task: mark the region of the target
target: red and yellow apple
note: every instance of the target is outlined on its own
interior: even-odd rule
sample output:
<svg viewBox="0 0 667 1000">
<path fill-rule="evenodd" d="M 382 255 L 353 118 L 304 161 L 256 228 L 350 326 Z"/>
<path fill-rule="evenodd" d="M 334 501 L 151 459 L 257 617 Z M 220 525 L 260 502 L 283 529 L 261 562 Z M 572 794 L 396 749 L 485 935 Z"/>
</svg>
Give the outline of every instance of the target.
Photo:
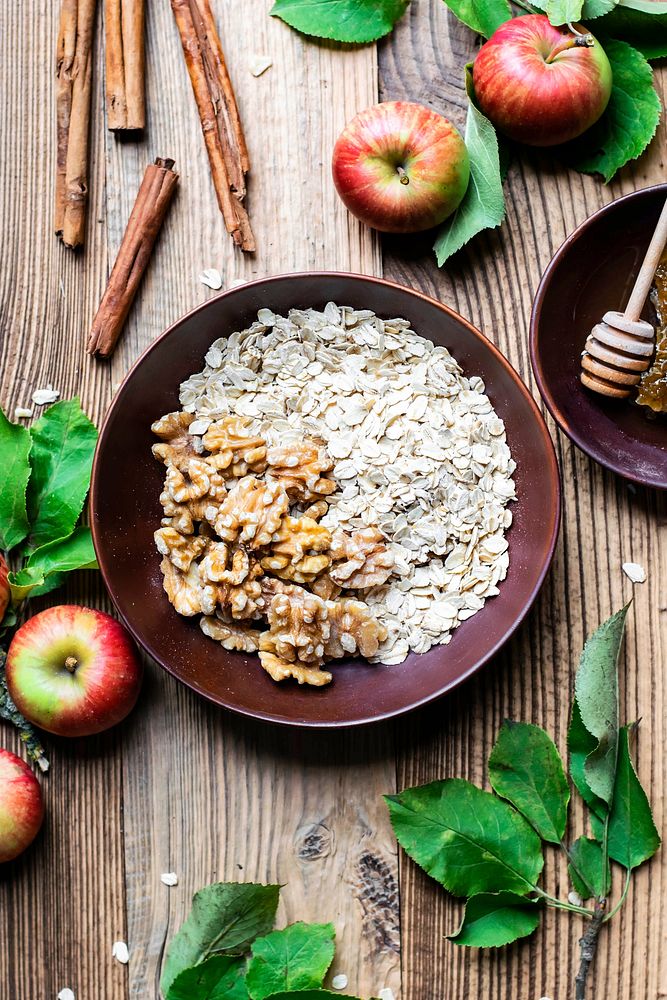
<svg viewBox="0 0 667 1000">
<path fill-rule="evenodd" d="M 6 663 L 6 678 L 9 692 L 19 710 L 30 722 L 56 735 L 72 737 L 86 736 L 106 730 L 126 717 L 136 703 L 141 684 L 142 668 L 136 649 L 127 631 L 116 619 L 100 611 L 69 605 L 49 608 L 29 619 L 16 633 L 9 647 Z"/>
<path fill-rule="evenodd" d="M 9 569 L 4 557 L 0 553 L 0 622 L 1 622 L 8 607 L 11 595 L 8 579 Z"/>
<path fill-rule="evenodd" d="M 34 774 L 28 765 L 13 753 L 0 747 L 0 864 L 12 860 L 24 851 L 34 839 L 40 828 L 43 820 L 44 810 L 41 788 Z"/>
<path fill-rule="evenodd" d="M 442 222 L 456 210 L 464 196 L 468 185 L 470 169 L 467 149 L 459 132 L 448 120 L 430 109 L 414 103 L 398 101 L 380 103 L 361 112 L 346 126 L 335 144 L 332 162 L 333 179 L 339 195 L 349 211 L 367 225 L 384 232 L 405 233 L 428 229 Z"/>
<path fill-rule="evenodd" d="M 566 142 L 579 136 L 597 121 L 605 110 L 611 94 L 612 72 L 608 59 L 600 43 L 581 26 L 575 25 L 575 32 L 566 26 L 554 27 L 544 15 L 526 15 L 505 21 L 481 48 L 473 67 L 473 81 L 476 101 L 480 109 L 499 130 L 515 141 L 536 146 L 550 146 Z"/>
</svg>

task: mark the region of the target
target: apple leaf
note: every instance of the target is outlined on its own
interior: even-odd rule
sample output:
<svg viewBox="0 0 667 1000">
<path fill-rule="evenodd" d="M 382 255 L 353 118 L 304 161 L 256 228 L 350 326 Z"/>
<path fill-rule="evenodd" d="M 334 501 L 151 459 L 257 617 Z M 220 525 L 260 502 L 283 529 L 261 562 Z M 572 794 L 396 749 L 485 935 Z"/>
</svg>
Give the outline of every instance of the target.
<svg viewBox="0 0 667 1000">
<path fill-rule="evenodd" d="M 166 1000 L 249 1000 L 249 996 L 245 983 L 245 959 L 215 955 L 201 963 L 186 969 L 177 975 L 166 994 Z"/>
<path fill-rule="evenodd" d="M 608 853 L 612 859 L 630 870 L 652 857 L 661 845 L 660 837 L 655 826 L 647 796 L 640 783 L 632 762 L 629 749 L 629 726 L 623 726 L 619 735 L 618 764 L 608 827 Z M 603 824 L 597 817 L 591 816 L 591 824 L 595 835 L 601 839 L 603 832 Z"/>
<path fill-rule="evenodd" d="M 511 892 L 477 894 L 469 898 L 466 904 L 463 920 L 457 932 L 447 937 L 456 944 L 473 947 L 500 947 L 533 933 L 539 925 L 540 915 L 539 903 Z"/>
<path fill-rule="evenodd" d="M 655 134 L 660 119 L 661 107 L 660 100 L 652 84 L 652 70 L 642 53 L 625 42 L 614 39 L 605 39 L 603 45 L 611 65 L 613 76 L 612 92 L 606 111 L 598 122 L 577 139 L 562 148 L 565 159 L 573 168 L 583 173 L 600 173 L 608 183 L 619 169 L 644 151 Z"/>
<path fill-rule="evenodd" d="M 67 537 L 45 544 L 32 553 L 25 567 L 17 572 L 10 574 L 9 581 L 14 603 L 18 603 L 31 595 L 46 594 L 62 583 L 63 574 L 76 570 L 98 568 L 90 530 L 87 526 L 79 526 Z"/>
<path fill-rule="evenodd" d="M 279 897 L 279 886 L 248 883 L 215 883 L 202 889 L 194 895 L 191 912 L 168 946 L 159 986 L 166 995 L 177 976 L 186 969 L 203 962 L 213 955 L 238 955 L 245 952 L 256 938 L 270 931 L 274 923 Z"/>
<path fill-rule="evenodd" d="M 81 409 L 79 399 L 58 401 L 31 427 L 32 447 L 30 458 L 32 473 L 28 488 L 28 514 L 31 525 L 30 535 L 25 547 L 30 552 L 48 542 L 66 537 L 72 532 L 81 513 L 89 487 L 93 455 L 97 439 L 97 430 Z"/>
<path fill-rule="evenodd" d="M 601 898 L 606 896 L 611 878 L 608 859 L 605 866 L 603 859 L 602 846 L 599 841 L 584 837 L 579 837 L 572 846 L 569 853 L 572 862 L 568 865 L 568 870 L 573 887 L 582 899 L 586 900 L 592 897 Z"/>
<path fill-rule="evenodd" d="M 386 796 L 391 822 L 397 839 L 408 855 L 453 894 L 465 896 L 506 890 L 522 895 L 532 892 L 543 866 L 543 857 L 539 837 L 523 817 L 506 802 L 466 781 L 459 779 L 446 779 L 404 791 L 396 796 Z"/>
<path fill-rule="evenodd" d="M 0 549 L 5 550 L 11 549 L 25 538 L 30 528 L 26 506 L 26 492 L 31 472 L 29 458 L 32 443 L 29 430 L 25 427 L 10 422 L 0 408 L 0 461 L 2 468 L 0 479 Z"/>
<path fill-rule="evenodd" d="M 617 3 L 617 0 L 584 0 L 580 17 L 580 20 L 584 21 L 601 18 L 609 12 L 613 10 Z M 591 30 L 596 31 L 600 29 L 602 23 L 598 20 Z"/>
<path fill-rule="evenodd" d="M 651 0 L 651 7 L 636 7 L 622 1 L 616 5 L 611 4 L 601 11 L 603 17 L 589 9 L 603 4 L 605 0 L 585 0 L 583 18 L 600 18 L 591 26 L 592 30 L 601 32 L 615 39 L 621 39 L 642 53 L 647 60 L 658 59 L 667 56 L 667 5 L 656 0 Z"/>
<path fill-rule="evenodd" d="M 565 832 L 570 793 L 561 758 L 553 742 L 546 732 L 536 725 L 505 721 L 489 758 L 489 779 L 495 792 L 509 801 L 528 821 L 543 840 L 559 845 Z"/>
<path fill-rule="evenodd" d="M 583 0 L 546 0 L 546 13 L 549 20 L 554 26 L 564 25 L 569 23 L 578 21 L 581 17 L 582 12 Z"/>
<path fill-rule="evenodd" d="M 281 930 L 275 931 L 255 941 L 252 947 L 246 978 L 247 989 L 252 1000 L 264 1000 L 278 992 L 318 988 L 322 986 L 326 974 L 334 958 L 334 948 L 335 930 L 333 924 L 309 924 L 297 922 Z"/>
<path fill-rule="evenodd" d="M 482 230 L 499 226 L 505 217 L 505 205 L 502 186 L 498 141 L 494 127 L 475 105 L 472 77 L 472 64 L 466 66 L 466 86 L 469 102 L 465 134 L 465 141 L 470 159 L 470 180 L 465 196 L 452 218 L 446 221 L 439 231 L 434 245 L 438 266 L 442 266 L 447 260 L 474 236 Z"/>
<path fill-rule="evenodd" d="M 478 34 L 488 39 L 500 25 L 512 18 L 512 12 L 508 0 L 444 0 L 445 4 L 458 19 Z"/>
<path fill-rule="evenodd" d="M 587 781 L 584 769 L 587 757 L 595 750 L 597 744 L 595 739 L 588 731 L 582 722 L 580 710 L 575 698 L 572 706 L 571 719 L 567 737 L 570 756 L 569 769 L 570 776 L 579 793 L 593 813 L 600 817 L 604 818 L 608 810 L 607 804 L 592 791 Z"/>
<path fill-rule="evenodd" d="M 270 14 L 281 19 L 303 34 L 348 43 L 368 43 L 387 35 L 407 8 L 410 0 L 275 0 Z"/>
</svg>

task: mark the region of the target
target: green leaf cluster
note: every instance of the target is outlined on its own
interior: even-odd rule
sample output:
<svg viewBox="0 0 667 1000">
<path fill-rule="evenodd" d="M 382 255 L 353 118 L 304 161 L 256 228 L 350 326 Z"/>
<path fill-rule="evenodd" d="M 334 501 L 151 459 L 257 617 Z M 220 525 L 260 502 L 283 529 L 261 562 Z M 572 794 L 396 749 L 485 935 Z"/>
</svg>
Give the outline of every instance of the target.
<svg viewBox="0 0 667 1000">
<path fill-rule="evenodd" d="M 270 13 L 302 33 L 313 37 L 331 39 L 339 42 L 360 44 L 372 42 L 388 34 L 407 8 L 410 0 L 275 0 Z"/>
<path fill-rule="evenodd" d="M 73 570 L 97 567 L 89 528 L 78 525 L 89 487 L 93 455 L 97 439 L 96 428 L 81 409 L 78 399 L 57 402 L 30 428 L 10 422 L 0 409 L 0 464 L 5 472 L 0 485 L 0 548 L 11 553 L 20 567 L 9 576 L 14 606 L 32 595 L 45 594 L 61 584 L 65 574 Z"/>
<path fill-rule="evenodd" d="M 277 1000 L 288 997 L 306 1000 L 338 996 L 346 1000 L 358 1000 L 325 990 L 322 984 L 334 958 L 335 932 L 333 924 L 307 924 L 299 921 L 280 930 L 272 930 L 279 900 L 280 886 L 248 883 L 217 883 L 204 888 L 194 895 L 191 913 L 169 945 L 161 975 L 160 988 L 165 1000 Z"/>
<path fill-rule="evenodd" d="M 593 898 L 602 905 L 611 889 L 610 859 L 630 871 L 651 857 L 661 845 L 648 802 L 632 763 L 629 746 L 630 727 L 619 725 L 618 694 L 618 665 L 628 607 L 611 616 L 587 641 L 579 661 L 568 741 L 571 780 L 589 808 L 592 837 L 580 836 L 568 847 L 566 843 L 570 790 L 563 761 L 552 739 L 538 726 L 521 722 L 504 722 L 489 758 L 490 793 L 460 779 L 445 779 L 386 797 L 394 833 L 407 854 L 454 895 L 467 897 L 463 921 L 451 940 L 459 945 L 499 948 L 537 929 L 543 905 L 576 911 L 593 918 L 595 910 L 550 896 L 539 884 L 546 845 L 564 851 L 573 888 L 583 901 Z"/>
</svg>

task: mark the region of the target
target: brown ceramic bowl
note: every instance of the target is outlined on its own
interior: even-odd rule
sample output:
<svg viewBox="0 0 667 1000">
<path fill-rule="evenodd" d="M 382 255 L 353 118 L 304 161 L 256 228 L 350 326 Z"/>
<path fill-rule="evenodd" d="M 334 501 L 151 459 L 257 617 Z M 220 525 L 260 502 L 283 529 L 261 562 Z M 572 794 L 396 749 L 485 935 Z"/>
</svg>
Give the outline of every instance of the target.
<svg viewBox="0 0 667 1000">
<path fill-rule="evenodd" d="M 541 395 L 555 420 L 576 445 L 602 465 L 629 480 L 651 487 L 667 489 L 667 421 L 663 418 L 648 420 L 641 408 L 627 402 L 608 400 L 584 388 L 579 380 L 580 355 L 589 332 L 608 310 L 623 310 L 647 248 L 667 193 L 667 183 L 632 193 L 606 206 L 586 220 L 561 246 L 543 275 L 533 306 L 530 331 L 531 359 Z M 653 322 L 652 307 L 647 305 L 644 317 Z"/>
<path fill-rule="evenodd" d="M 114 399 L 102 428 L 93 469 L 91 500 L 93 538 L 104 581 L 121 616 L 146 651 L 179 680 L 217 704 L 257 718 L 301 726 L 350 726 L 394 716 L 434 699 L 465 679 L 494 655 L 522 621 L 536 597 L 552 559 L 559 524 L 560 488 L 554 449 L 542 417 L 524 385 L 499 351 L 466 321 L 439 302 L 389 282 L 343 273 L 304 273 L 251 282 L 215 297 L 185 316 L 158 338 L 135 364 Z M 510 569 L 499 596 L 489 600 L 484 609 L 456 630 L 451 643 L 411 657 L 399 666 L 374 666 L 358 661 L 336 663 L 334 682 L 325 689 L 302 688 L 290 682 L 276 685 L 261 668 L 256 657 L 227 652 L 200 632 L 197 622 L 178 616 L 165 597 L 152 533 L 160 521 L 163 468 L 151 456 L 151 423 L 164 413 L 178 408 L 179 384 L 192 373 L 202 369 L 204 355 L 213 340 L 248 325 L 263 305 L 281 313 L 292 307 L 322 307 L 329 301 L 371 309 L 383 317 L 406 316 L 417 332 L 449 348 L 467 372 L 482 375 L 493 404 L 506 425 L 509 443 L 517 464 L 516 481 L 519 500 L 513 505 L 514 523 L 510 531 Z"/>
</svg>

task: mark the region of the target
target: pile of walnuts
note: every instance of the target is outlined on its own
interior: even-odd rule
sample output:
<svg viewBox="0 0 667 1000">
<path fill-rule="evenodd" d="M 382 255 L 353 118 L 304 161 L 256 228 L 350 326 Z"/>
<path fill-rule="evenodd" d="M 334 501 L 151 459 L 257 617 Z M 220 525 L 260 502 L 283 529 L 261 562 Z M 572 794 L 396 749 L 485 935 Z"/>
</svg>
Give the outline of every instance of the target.
<svg viewBox="0 0 667 1000">
<path fill-rule="evenodd" d="M 201 438 L 188 433 L 195 416 L 181 411 L 167 414 L 151 426 L 159 440 L 152 453 L 167 466 L 164 488 L 160 498 L 164 513 L 162 527 L 155 532 L 166 594 L 178 613 L 187 616 L 199 615 L 202 631 L 227 649 L 258 653 L 263 667 L 276 682 L 292 677 L 299 682 L 319 686 L 330 683 L 332 675 L 322 667 L 327 661 L 352 655 L 373 656 L 388 634 L 363 601 L 341 594 L 345 591 L 360 591 L 386 582 L 395 564 L 380 531 L 371 527 L 349 532 L 339 529 L 332 532 L 320 522 L 328 510 L 327 498 L 337 489 L 329 474 L 334 465 L 323 444 L 305 437 L 272 447 L 251 433 L 250 420 L 230 415 L 212 424 Z"/>
</svg>

